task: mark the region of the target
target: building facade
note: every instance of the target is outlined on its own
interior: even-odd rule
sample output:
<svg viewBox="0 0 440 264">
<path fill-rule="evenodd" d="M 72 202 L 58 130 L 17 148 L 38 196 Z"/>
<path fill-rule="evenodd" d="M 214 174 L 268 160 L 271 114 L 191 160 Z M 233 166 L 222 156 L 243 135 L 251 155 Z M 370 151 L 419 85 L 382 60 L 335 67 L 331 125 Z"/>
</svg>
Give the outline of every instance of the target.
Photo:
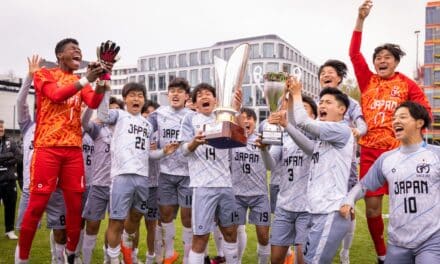
<svg viewBox="0 0 440 264">
<path fill-rule="evenodd" d="M 433 124 L 431 129 L 429 129 L 426 135 L 428 139 L 440 143 L 440 1 L 432 1 L 427 3 L 426 8 L 426 21 L 425 30 L 424 55 L 423 78 L 423 86 L 425 93 L 428 97 L 433 110 Z"/>
<path fill-rule="evenodd" d="M 229 59 L 235 47 L 243 43 L 250 43 L 250 50 L 246 73 L 242 86 L 243 92 L 243 105 L 254 109 L 260 121 L 266 118 L 268 113 L 262 90 L 263 86 L 263 80 L 262 75 L 266 72 L 290 72 L 293 67 L 301 68 L 304 93 L 317 99 L 319 94 L 318 66 L 291 45 L 276 35 L 266 35 L 227 41 L 219 42 L 210 47 L 143 56 L 138 59 L 137 72 L 130 76 L 136 75 L 133 79 L 146 85 L 149 99 L 163 105 L 167 105 L 167 86 L 175 77 L 182 77 L 187 79 L 192 87 L 202 82 L 210 83 L 215 86 L 215 80 L 214 57 L 219 57 L 225 60 Z"/>
</svg>

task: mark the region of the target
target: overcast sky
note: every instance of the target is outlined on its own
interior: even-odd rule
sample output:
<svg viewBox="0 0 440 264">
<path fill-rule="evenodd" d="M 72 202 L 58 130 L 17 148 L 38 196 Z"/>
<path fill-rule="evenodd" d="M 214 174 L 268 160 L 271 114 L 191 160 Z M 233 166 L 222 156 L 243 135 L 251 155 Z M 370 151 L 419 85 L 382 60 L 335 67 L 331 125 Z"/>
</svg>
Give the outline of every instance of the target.
<svg viewBox="0 0 440 264">
<path fill-rule="evenodd" d="M 253 0 L 224 0 L 220 1 L 200 0 L 151 1 L 145 0 L 69 0 L 1 0 L 0 31 L 1 35 L 0 48 L 0 73 L 6 73 L 12 70 L 15 74 L 22 75 L 27 72 L 26 57 L 34 53 L 38 53 L 49 60 L 55 60 L 54 47 L 59 40 L 66 37 L 76 38 L 80 42 L 84 60 L 94 60 L 96 44 L 108 39 L 116 41 L 121 47 L 121 65 L 136 65 L 138 56 L 212 46 L 214 42 L 267 34 L 276 34 L 288 42 L 317 64 L 322 64 L 327 58 L 336 58 L 346 62 L 352 70 L 348 55 L 348 48 L 358 9 L 363 0 L 273 0 L 269 1 Z M 369 62 L 376 46 L 388 42 L 399 44 L 407 53 L 400 63 L 398 70 L 412 77 L 416 62 L 416 41 L 415 30 L 420 30 L 419 59 L 423 63 L 423 52 L 425 13 L 426 0 L 376 0 L 370 14 L 365 23 L 362 51 Z"/>
</svg>

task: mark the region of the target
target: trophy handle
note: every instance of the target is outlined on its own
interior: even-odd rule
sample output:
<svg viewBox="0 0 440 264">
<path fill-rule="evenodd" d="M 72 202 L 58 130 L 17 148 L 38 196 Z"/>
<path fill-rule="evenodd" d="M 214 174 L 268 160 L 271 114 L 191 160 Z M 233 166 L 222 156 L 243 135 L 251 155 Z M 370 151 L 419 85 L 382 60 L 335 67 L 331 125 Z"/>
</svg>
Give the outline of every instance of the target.
<svg viewBox="0 0 440 264">
<path fill-rule="evenodd" d="M 300 67 L 295 66 L 295 68 L 294 66 L 290 74 L 290 75 L 294 76 L 298 82 L 301 80 L 302 74 Z"/>
</svg>

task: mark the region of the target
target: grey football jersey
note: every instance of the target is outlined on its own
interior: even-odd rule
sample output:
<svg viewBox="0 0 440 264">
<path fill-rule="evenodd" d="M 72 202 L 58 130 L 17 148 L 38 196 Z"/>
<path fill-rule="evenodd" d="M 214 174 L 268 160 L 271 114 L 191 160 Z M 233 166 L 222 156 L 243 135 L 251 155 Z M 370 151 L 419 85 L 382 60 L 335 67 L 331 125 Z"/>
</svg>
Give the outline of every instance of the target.
<svg viewBox="0 0 440 264">
<path fill-rule="evenodd" d="M 155 160 L 153 159 L 149 159 L 149 177 L 148 179 L 149 187 L 157 187 L 158 185 L 158 181 L 160 170 L 160 164 L 164 158 Z M 158 131 L 157 131 L 152 134 L 151 142 L 156 142 L 157 145 L 158 143 Z"/>
<path fill-rule="evenodd" d="M 93 166 L 94 144 L 93 140 L 87 132 L 83 132 L 82 142 L 82 146 L 84 165 L 86 181 L 86 186 L 89 186 L 92 182 L 93 170 Z"/>
<path fill-rule="evenodd" d="M 339 210 L 339 206 L 346 195 L 348 190 L 348 183 L 350 172 L 351 164 L 353 157 L 353 149 L 354 139 L 350 129 L 343 121 L 338 123 L 332 122 L 323 122 L 317 121 L 320 127 L 320 134 L 315 144 L 314 152 L 311 158 L 311 163 L 310 178 L 308 182 L 307 193 L 309 209 L 310 213 L 324 214 Z"/>
<path fill-rule="evenodd" d="M 102 126 L 91 122 L 89 122 L 89 127 L 93 127 L 93 130 L 98 132 L 97 136 L 94 141 L 94 155 L 92 156 L 93 160 L 93 172 L 92 185 L 103 186 L 110 186 L 111 182 L 110 172 L 111 170 L 111 163 L 110 146 L 112 138 L 112 132 L 110 128 L 106 125 Z"/>
<path fill-rule="evenodd" d="M 245 196 L 268 195 L 266 171 L 267 171 L 260 153 L 260 149 L 255 145 L 255 140 L 259 137 L 254 133 L 248 137 L 247 146 L 245 147 L 235 148 L 231 149 L 231 164 L 233 187 L 235 195 Z"/>
<path fill-rule="evenodd" d="M 287 211 L 296 212 L 303 212 L 307 211 L 307 185 L 310 173 L 310 168 L 311 156 L 306 155 L 294 142 L 290 137 L 284 137 L 282 146 L 272 146 L 270 152 L 275 161 L 281 166 L 280 188 L 277 200 L 277 206 Z"/>
<path fill-rule="evenodd" d="M 230 154 L 228 149 L 218 149 L 205 144 L 199 146 L 196 150 L 188 155 L 188 162 L 190 181 L 190 187 L 232 187 L 232 183 L 230 167 Z M 198 131 L 203 130 L 203 125 L 215 122 L 215 118 L 214 114 L 207 116 L 203 114 L 194 112 L 190 112 L 183 119 L 179 141 L 188 142 L 192 140 Z"/>
<path fill-rule="evenodd" d="M 187 108 L 176 110 L 170 106 L 162 106 L 152 113 L 148 118 L 149 122 L 153 125 L 153 129 L 158 131 L 158 148 L 163 148 L 167 144 L 174 141 L 177 141 L 180 133 L 180 129 L 183 117 L 188 113 L 192 111 Z M 160 171 L 169 175 L 184 176 L 189 176 L 187 159 L 183 156 L 181 148 L 177 150 L 177 151 L 170 155 L 163 157 L 160 161 Z"/>
<path fill-rule="evenodd" d="M 437 146 L 429 145 L 423 142 L 422 144 L 415 145 L 408 147 L 402 147 L 382 154 L 375 162 L 366 175 L 359 183 L 372 191 L 378 188 L 388 181 L 389 187 L 389 201 L 390 205 L 389 210 L 390 214 L 388 230 L 388 237 L 389 243 L 400 247 L 411 248 L 415 248 L 421 245 L 425 241 L 429 239 L 432 235 L 440 230 L 440 223 L 439 219 L 440 213 L 440 148 Z"/>
</svg>

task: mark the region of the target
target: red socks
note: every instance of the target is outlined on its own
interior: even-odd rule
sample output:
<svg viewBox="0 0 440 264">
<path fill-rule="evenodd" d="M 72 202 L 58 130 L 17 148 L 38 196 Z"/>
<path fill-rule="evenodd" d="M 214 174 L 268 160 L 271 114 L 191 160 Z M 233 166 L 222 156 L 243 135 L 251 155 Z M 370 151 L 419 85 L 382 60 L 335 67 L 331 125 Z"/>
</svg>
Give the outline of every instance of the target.
<svg viewBox="0 0 440 264">
<path fill-rule="evenodd" d="M 381 215 L 376 217 L 367 218 L 368 228 L 371 236 L 378 256 L 385 256 L 386 254 L 386 248 L 384 239 L 383 235 L 384 229 L 384 225 L 383 220 Z"/>
<path fill-rule="evenodd" d="M 27 260 L 29 257 L 30 250 L 32 243 L 37 227 L 42 215 L 44 212 L 47 204 L 50 197 L 50 193 L 31 193 L 29 199 L 29 203 L 24 215 L 20 229 L 19 242 L 19 256 L 21 260 Z"/>
</svg>

